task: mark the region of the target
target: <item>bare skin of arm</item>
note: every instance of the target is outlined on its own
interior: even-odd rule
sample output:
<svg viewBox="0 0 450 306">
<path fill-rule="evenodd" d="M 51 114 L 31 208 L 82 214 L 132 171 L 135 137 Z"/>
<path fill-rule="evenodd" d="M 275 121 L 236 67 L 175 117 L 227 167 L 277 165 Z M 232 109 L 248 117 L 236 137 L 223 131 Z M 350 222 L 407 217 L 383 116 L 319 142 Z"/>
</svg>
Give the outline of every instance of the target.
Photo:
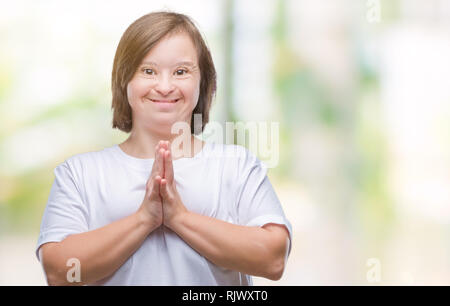
<svg viewBox="0 0 450 306">
<path fill-rule="evenodd" d="M 164 224 L 175 232 L 194 249 L 215 264 L 222 267 L 252 275 L 264 277 L 273 280 L 279 280 L 283 274 L 289 248 L 289 235 L 287 229 L 282 225 L 269 223 L 261 227 L 252 227 L 233 224 L 222 220 L 188 211 L 176 189 L 171 153 L 168 149 L 164 154 L 165 177 L 161 181 L 160 189 L 163 203 Z"/>
<path fill-rule="evenodd" d="M 162 151 L 165 145 L 161 141 L 155 149 L 155 162 L 146 185 L 145 197 L 140 207 L 136 213 L 100 228 L 83 233 L 70 235 L 61 242 L 50 242 L 40 246 L 39 255 L 49 285 L 80 285 L 91 284 L 112 274 L 138 249 L 149 234 L 163 223 L 162 201 L 159 192 L 160 181 L 164 174 Z M 79 262 L 81 270 L 80 277 L 80 282 L 68 282 L 67 273 L 71 268 L 66 265 L 70 258 L 76 258 Z"/>
</svg>

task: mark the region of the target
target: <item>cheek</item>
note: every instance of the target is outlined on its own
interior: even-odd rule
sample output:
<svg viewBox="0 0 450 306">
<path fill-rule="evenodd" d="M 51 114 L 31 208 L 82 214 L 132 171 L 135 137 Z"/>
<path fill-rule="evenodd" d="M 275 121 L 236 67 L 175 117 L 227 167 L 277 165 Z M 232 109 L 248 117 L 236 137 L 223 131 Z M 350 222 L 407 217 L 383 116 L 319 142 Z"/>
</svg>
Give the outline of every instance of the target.
<svg viewBox="0 0 450 306">
<path fill-rule="evenodd" d="M 141 82 L 139 82 L 135 80 L 128 82 L 127 89 L 127 96 L 130 103 L 130 104 L 139 99 L 147 94 L 146 89 L 147 87 Z"/>
<path fill-rule="evenodd" d="M 192 83 L 187 86 L 184 87 L 183 92 L 186 98 L 188 98 L 193 107 L 197 104 L 200 91 L 200 86 L 197 82 L 193 84 Z"/>
</svg>

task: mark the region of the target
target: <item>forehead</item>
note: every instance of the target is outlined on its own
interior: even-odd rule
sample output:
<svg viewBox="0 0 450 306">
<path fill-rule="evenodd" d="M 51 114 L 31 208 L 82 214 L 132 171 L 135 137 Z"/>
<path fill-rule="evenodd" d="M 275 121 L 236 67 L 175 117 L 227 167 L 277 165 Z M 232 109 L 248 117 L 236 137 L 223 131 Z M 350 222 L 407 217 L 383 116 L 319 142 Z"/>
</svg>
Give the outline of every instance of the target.
<svg viewBox="0 0 450 306">
<path fill-rule="evenodd" d="M 174 34 L 171 34 L 165 37 L 158 42 L 143 58 L 142 63 L 150 63 L 154 64 L 158 66 L 171 66 L 178 63 L 183 62 L 192 62 L 195 66 L 197 63 L 197 52 L 194 44 L 192 40 L 188 34 L 184 33 L 178 33 Z"/>
</svg>

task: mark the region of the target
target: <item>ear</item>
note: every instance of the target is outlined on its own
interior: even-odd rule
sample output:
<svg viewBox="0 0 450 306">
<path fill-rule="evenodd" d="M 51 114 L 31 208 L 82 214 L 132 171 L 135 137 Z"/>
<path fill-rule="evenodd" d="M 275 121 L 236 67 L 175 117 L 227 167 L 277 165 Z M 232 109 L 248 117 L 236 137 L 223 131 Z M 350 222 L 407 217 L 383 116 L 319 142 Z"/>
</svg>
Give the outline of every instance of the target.
<svg viewBox="0 0 450 306">
<path fill-rule="evenodd" d="M 130 103 L 131 99 L 130 100 L 129 94 L 130 90 L 129 89 L 130 83 L 129 81 L 126 87 L 124 92 L 123 93 L 123 98 L 126 99 L 127 103 L 130 107 L 132 110 L 132 104 Z"/>
</svg>

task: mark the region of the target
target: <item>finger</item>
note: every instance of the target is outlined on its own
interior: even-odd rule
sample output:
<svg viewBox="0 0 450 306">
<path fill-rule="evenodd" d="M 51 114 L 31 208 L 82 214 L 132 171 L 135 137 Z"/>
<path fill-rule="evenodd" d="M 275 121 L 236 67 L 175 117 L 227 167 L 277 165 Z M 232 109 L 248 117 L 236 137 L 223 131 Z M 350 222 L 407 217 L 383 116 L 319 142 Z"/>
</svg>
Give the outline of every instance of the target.
<svg viewBox="0 0 450 306">
<path fill-rule="evenodd" d="M 156 174 L 161 176 L 161 178 L 164 177 L 164 176 L 163 157 L 162 157 L 164 153 L 164 148 L 160 148 L 155 152 L 155 156 L 156 172 L 157 170 Z"/>
<path fill-rule="evenodd" d="M 163 148 L 159 150 L 158 155 L 158 162 L 159 166 L 158 167 L 160 170 L 161 178 L 165 178 L 165 174 L 164 159 L 165 150 Z"/>
<path fill-rule="evenodd" d="M 165 177 L 167 180 L 167 181 L 171 183 L 172 182 L 174 177 L 173 168 L 172 156 L 170 151 L 166 151 L 165 154 L 164 159 L 165 173 Z"/>
<path fill-rule="evenodd" d="M 160 169 L 158 167 L 161 165 L 158 162 L 158 154 L 160 147 L 161 140 L 155 147 L 154 161 L 151 172 L 149 179 L 155 175 L 160 174 Z"/>
<path fill-rule="evenodd" d="M 163 178 L 162 180 L 161 178 L 160 185 L 160 193 L 163 198 L 167 198 L 168 197 L 167 186 L 167 180 Z"/>
<path fill-rule="evenodd" d="M 158 175 L 157 175 L 154 180 L 153 187 L 151 192 L 149 196 L 149 199 L 154 199 L 158 197 L 160 193 L 160 187 L 161 177 Z"/>
<path fill-rule="evenodd" d="M 165 142 L 166 141 L 160 140 L 159 143 L 159 149 L 164 148 L 162 149 L 166 149 Z"/>
</svg>

